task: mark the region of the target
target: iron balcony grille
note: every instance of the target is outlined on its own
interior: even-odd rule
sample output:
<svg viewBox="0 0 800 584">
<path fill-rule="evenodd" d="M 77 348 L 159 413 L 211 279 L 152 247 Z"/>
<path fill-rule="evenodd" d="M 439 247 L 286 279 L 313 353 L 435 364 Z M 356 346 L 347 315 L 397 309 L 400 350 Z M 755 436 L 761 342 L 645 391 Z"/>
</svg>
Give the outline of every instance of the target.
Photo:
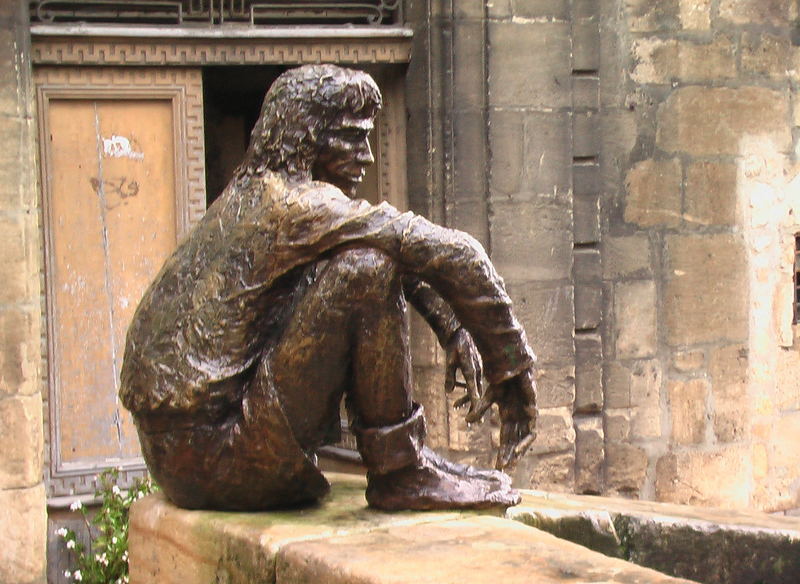
<svg viewBox="0 0 800 584">
<path fill-rule="evenodd" d="M 318 0 L 277 0 L 270 2 L 247 0 L 134 0 L 122 1 L 100 0 L 30 0 L 31 22 L 41 24 L 74 23 L 99 23 L 153 25 L 222 25 L 227 23 L 257 25 L 344 24 L 367 25 L 396 25 L 401 23 L 401 0 L 324 1 Z"/>
</svg>

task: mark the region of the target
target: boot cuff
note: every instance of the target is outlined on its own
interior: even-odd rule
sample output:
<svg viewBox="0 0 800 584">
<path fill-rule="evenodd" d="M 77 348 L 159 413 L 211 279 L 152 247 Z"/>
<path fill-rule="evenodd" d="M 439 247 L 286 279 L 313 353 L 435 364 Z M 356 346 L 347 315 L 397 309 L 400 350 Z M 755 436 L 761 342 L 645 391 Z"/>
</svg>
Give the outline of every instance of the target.
<svg viewBox="0 0 800 584">
<path fill-rule="evenodd" d="M 370 473 L 385 474 L 405 467 L 418 466 L 421 462 L 421 455 L 425 434 L 425 424 L 422 406 L 415 403 L 413 411 L 406 420 L 394 425 L 374 428 L 362 428 L 354 425 L 353 430 L 355 434 L 359 451 L 366 467 Z"/>
</svg>

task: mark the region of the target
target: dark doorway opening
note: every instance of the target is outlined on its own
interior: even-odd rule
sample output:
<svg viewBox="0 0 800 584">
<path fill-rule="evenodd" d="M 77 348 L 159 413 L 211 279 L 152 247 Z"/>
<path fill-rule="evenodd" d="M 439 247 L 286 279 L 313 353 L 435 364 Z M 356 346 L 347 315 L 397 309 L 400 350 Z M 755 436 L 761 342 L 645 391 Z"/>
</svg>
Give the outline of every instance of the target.
<svg viewBox="0 0 800 584">
<path fill-rule="evenodd" d="M 211 204 L 225 188 L 235 169 L 243 159 L 249 141 L 251 129 L 257 120 L 265 93 L 272 83 L 288 67 L 274 66 L 263 66 L 206 67 L 203 71 L 203 80 L 207 205 Z"/>
</svg>

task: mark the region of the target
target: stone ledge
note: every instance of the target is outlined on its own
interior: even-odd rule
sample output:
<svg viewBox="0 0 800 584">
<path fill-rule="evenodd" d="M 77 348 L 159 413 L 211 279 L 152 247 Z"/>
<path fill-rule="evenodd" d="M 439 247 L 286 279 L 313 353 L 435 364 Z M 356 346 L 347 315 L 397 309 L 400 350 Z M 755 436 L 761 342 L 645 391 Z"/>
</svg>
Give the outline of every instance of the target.
<svg viewBox="0 0 800 584">
<path fill-rule="evenodd" d="M 439 512 L 417 513 L 385 513 L 368 509 L 363 496 L 364 478 L 331 473 L 332 495 L 318 506 L 299 510 L 256 513 L 233 513 L 180 510 L 160 495 L 152 495 L 135 504 L 131 513 L 129 545 L 132 584 L 241 583 L 298 584 L 308 582 L 338 584 L 351 583 L 375 584 L 428 582 L 440 584 L 502 583 L 510 584 L 534 581 L 541 584 L 561 582 L 595 582 L 678 583 L 677 579 L 596 552 L 512 520 L 479 513 Z"/>
<path fill-rule="evenodd" d="M 765 582 L 776 584 L 800 582 L 800 517 L 779 517 L 753 511 L 726 510 L 632 500 L 526 491 L 523 503 L 507 511 L 508 517 L 611 556 L 620 558 L 676 576 L 693 579 L 708 584 L 723 584 Z"/>
</svg>

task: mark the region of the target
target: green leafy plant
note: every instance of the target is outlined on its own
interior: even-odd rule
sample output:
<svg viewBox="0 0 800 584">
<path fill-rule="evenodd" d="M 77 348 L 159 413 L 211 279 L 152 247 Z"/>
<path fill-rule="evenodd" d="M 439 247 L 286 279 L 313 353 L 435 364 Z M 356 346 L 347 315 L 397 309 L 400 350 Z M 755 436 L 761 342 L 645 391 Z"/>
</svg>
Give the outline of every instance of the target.
<svg viewBox="0 0 800 584">
<path fill-rule="evenodd" d="M 122 491 L 117 484 L 119 476 L 119 469 L 108 469 L 97 477 L 97 489 L 96 494 L 101 500 L 101 505 L 93 515 L 78 499 L 69 507 L 74 511 L 80 511 L 90 536 L 90 542 L 88 548 L 80 541 L 73 530 L 61 527 L 56 533 L 63 538 L 65 546 L 69 551 L 72 569 L 65 572 L 65 576 L 75 581 L 90 584 L 123 584 L 128 582 L 128 532 L 129 510 L 132 503 L 157 489 L 149 477 L 137 480 L 128 491 Z"/>
</svg>

